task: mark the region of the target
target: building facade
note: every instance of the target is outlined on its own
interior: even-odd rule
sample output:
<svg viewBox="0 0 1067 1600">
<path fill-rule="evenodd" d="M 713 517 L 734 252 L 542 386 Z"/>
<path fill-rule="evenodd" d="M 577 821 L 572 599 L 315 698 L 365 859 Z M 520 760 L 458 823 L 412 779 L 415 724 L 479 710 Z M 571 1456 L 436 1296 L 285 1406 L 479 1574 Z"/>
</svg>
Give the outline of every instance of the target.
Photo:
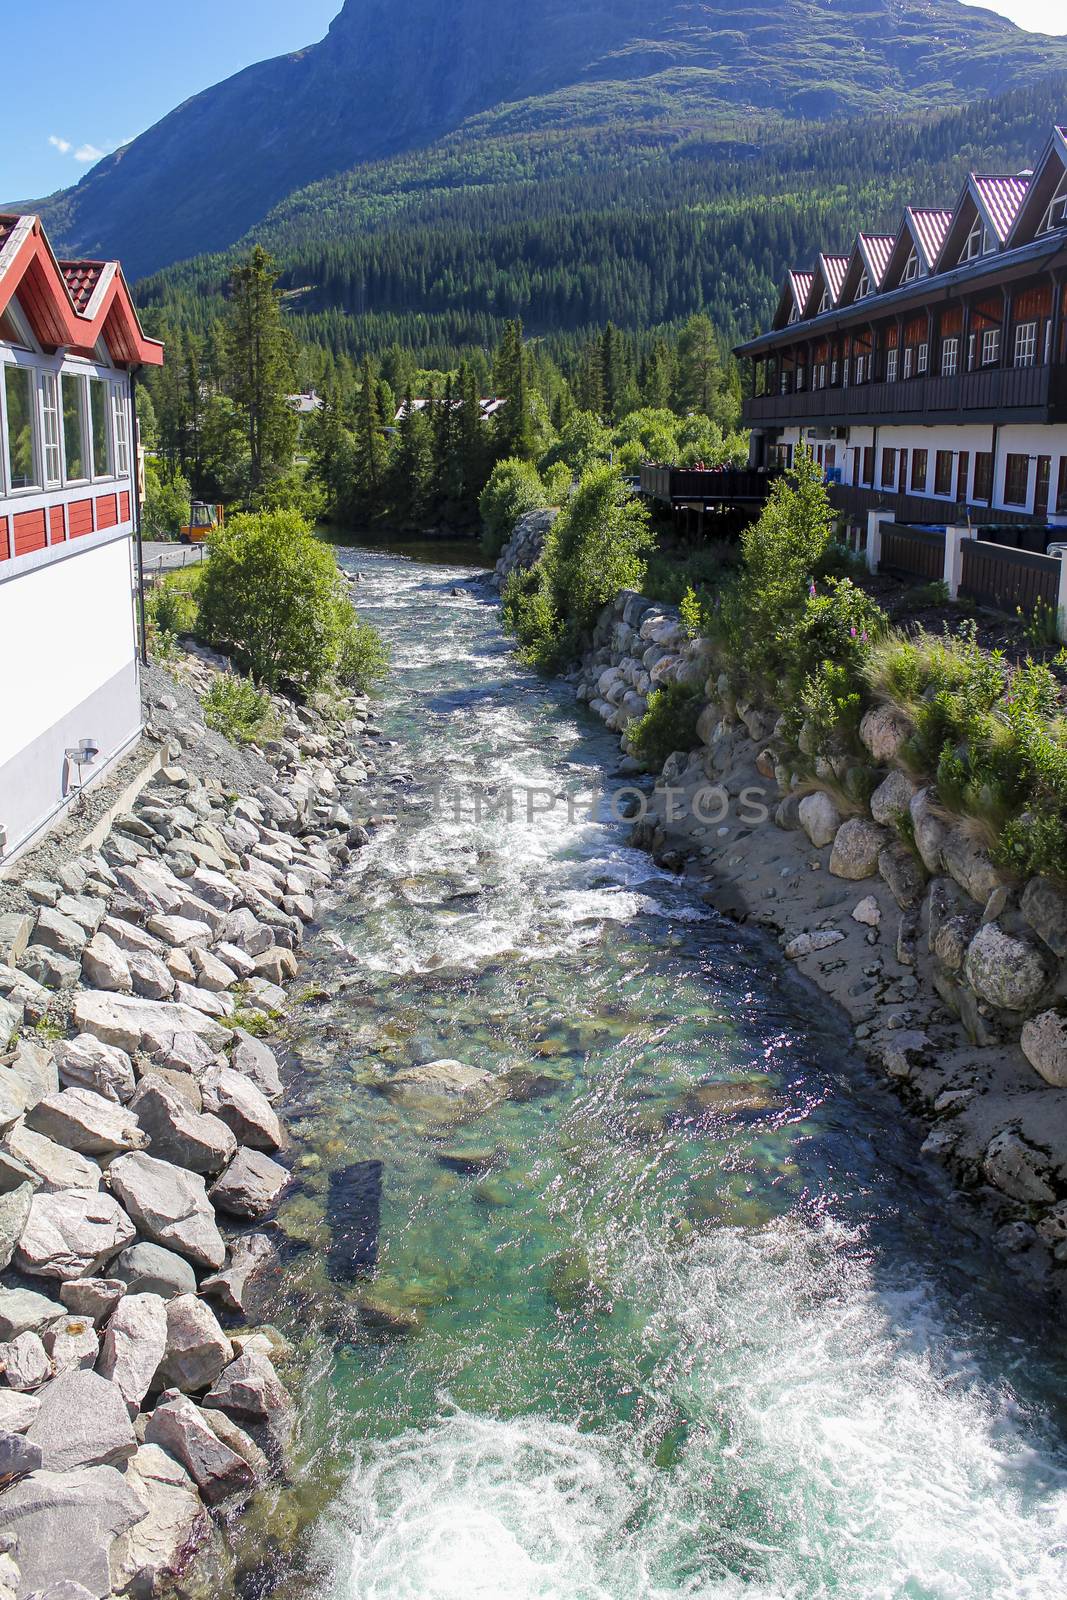
<svg viewBox="0 0 1067 1600">
<path fill-rule="evenodd" d="M 138 737 L 141 726 L 133 541 L 137 488 L 133 376 L 141 366 L 162 364 L 162 345 L 145 337 L 118 263 L 57 261 L 36 216 L 0 216 L 0 668 L 6 688 L 0 719 L 0 868 L 119 758 Z"/>
<path fill-rule="evenodd" d="M 1003 175 L 971 174 L 953 209 L 907 207 L 896 235 L 860 234 L 848 255 L 821 255 L 811 268 L 788 273 L 771 330 L 736 350 L 752 363 L 751 398 L 744 403 L 744 420 L 752 430 L 752 465 L 788 464 L 798 444 L 810 446 L 827 473 L 832 498 L 851 523 L 863 528 L 871 511 L 888 512 L 901 522 L 1067 527 L 1067 127 L 1056 127 L 1034 171 Z"/>
</svg>

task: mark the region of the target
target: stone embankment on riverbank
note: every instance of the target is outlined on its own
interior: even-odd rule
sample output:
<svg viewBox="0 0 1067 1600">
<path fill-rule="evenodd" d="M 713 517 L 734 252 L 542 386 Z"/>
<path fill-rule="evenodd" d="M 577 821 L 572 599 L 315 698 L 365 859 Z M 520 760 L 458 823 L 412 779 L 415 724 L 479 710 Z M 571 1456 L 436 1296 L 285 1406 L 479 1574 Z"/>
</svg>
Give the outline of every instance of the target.
<svg viewBox="0 0 1067 1600">
<path fill-rule="evenodd" d="M 703 692 L 698 748 L 669 758 L 635 837 L 667 865 L 709 875 L 711 902 L 776 934 L 796 967 L 847 1011 L 859 1045 L 932 1125 L 923 1150 L 947 1163 L 958 1183 L 992 1202 L 997 1241 L 1030 1275 L 1063 1277 L 1067 1249 L 1067 891 L 1045 878 L 1018 883 L 1003 876 L 966 822 L 942 810 L 935 789 L 915 783 L 899 758 L 910 728 L 895 707 L 874 707 L 863 719 L 859 736 L 879 780 L 866 807 L 845 800 L 832 771 L 824 771 L 825 786 L 788 768 L 778 707 L 736 703 L 725 676 L 713 676 L 710 646 L 688 636 L 676 610 L 625 592 L 602 615 L 576 683 L 578 695 L 623 739 L 654 688 L 681 681 Z"/>
<path fill-rule="evenodd" d="M 316 902 L 366 836 L 347 807 L 368 769 L 358 747 L 374 732 L 362 697 L 304 706 L 276 699 L 278 735 L 260 751 L 235 747 L 203 726 L 198 697 L 224 662 L 193 651 L 172 678 L 155 667 L 145 672 L 147 737 L 166 747 L 166 763 L 96 852 L 65 859 L 45 842 L 0 889 L 0 1448 L 0 1600 L 76 1600 L 158 1595 L 214 1535 L 215 1523 L 287 1466 L 296 1410 L 274 1367 L 287 1348 L 275 1329 L 240 1326 L 254 1280 L 276 1267 L 276 1247 L 265 1224 L 289 1180 L 286 1133 L 276 1109 L 284 1090 L 279 1060 L 263 1037 L 275 1031 Z"/>
<path fill-rule="evenodd" d="M 541 556 L 547 536 L 559 514 L 558 509 L 548 508 L 529 512 L 519 519 L 510 538 L 501 553 L 490 580 L 496 589 L 501 590 L 513 572 L 526 570 L 533 566 Z"/>
</svg>

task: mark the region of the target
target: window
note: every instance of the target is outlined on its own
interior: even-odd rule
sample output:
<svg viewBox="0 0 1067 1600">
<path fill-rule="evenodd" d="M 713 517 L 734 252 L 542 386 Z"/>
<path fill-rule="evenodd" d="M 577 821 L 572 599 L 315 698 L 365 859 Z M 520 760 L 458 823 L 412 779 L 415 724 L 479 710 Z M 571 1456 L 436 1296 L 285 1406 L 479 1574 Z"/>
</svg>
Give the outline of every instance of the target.
<svg viewBox="0 0 1067 1600">
<path fill-rule="evenodd" d="M 1067 454 L 1060 460 L 1056 506 L 1056 513 L 1062 515 L 1067 515 Z"/>
<path fill-rule="evenodd" d="M 934 494 L 941 496 L 950 496 L 952 492 L 953 464 L 953 451 L 937 450 L 935 458 Z"/>
<path fill-rule="evenodd" d="M 856 371 L 855 375 L 857 384 L 861 384 L 866 381 L 867 373 L 867 365 L 868 357 L 862 354 L 857 356 L 856 361 Z"/>
<path fill-rule="evenodd" d="M 858 300 L 868 297 L 871 291 L 871 285 L 869 275 L 865 269 L 861 274 L 857 288 L 856 299 Z"/>
<path fill-rule="evenodd" d="M 828 291 L 824 291 L 819 306 L 819 314 L 824 313 L 831 309 L 831 303 Z"/>
<path fill-rule="evenodd" d="M 110 476 L 112 472 L 108 410 L 108 384 L 100 379 L 90 378 L 89 383 L 91 436 L 93 472 L 94 477 Z"/>
<path fill-rule="evenodd" d="M 838 381 L 838 361 L 836 358 L 831 361 L 831 372 L 830 379 L 831 385 L 836 385 Z"/>
<path fill-rule="evenodd" d="M 913 449 L 912 454 L 910 480 L 910 485 L 912 493 L 925 493 L 927 486 L 928 464 L 928 449 Z"/>
<path fill-rule="evenodd" d="M 977 258 L 982 253 L 983 239 L 983 224 L 977 217 L 970 230 L 959 259 L 961 263 Z"/>
<path fill-rule="evenodd" d="M 898 351 L 895 347 L 887 350 L 886 363 L 886 382 L 893 383 L 897 381 L 898 369 Z"/>
<path fill-rule="evenodd" d="M 881 468 L 881 487 L 886 488 L 893 488 L 895 484 L 897 467 L 897 449 L 890 447 L 884 447 L 882 451 Z"/>
<path fill-rule="evenodd" d="M 901 279 L 902 283 L 908 283 L 919 277 L 919 262 L 916 248 L 913 246 L 907 259 Z"/>
<path fill-rule="evenodd" d="M 907 380 L 911 378 L 913 372 L 914 360 L 914 348 L 910 346 L 906 346 L 904 351 L 903 374 L 904 379 Z"/>
<path fill-rule="evenodd" d="M 995 365 L 999 361 L 1000 353 L 1000 337 L 1001 331 L 999 327 L 984 329 L 982 334 L 981 361 L 983 366 Z"/>
<path fill-rule="evenodd" d="M 1006 458 L 1004 493 L 1004 501 L 1006 505 L 1026 506 L 1028 501 L 1029 475 L 1029 455 L 1009 453 Z"/>
<path fill-rule="evenodd" d="M 42 373 L 43 453 L 44 481 L 46 488 L 60 485 L 62 464 L 61 431 L 57 377 L 53 372 Z"/>
<path fill-rule="evenodd" d="M 972 333 L 968 335 L 967 356 L 967 371 L 974 370 L 976 349 L 976 335 Z"/>
<path fill-rule="evenodd" d="M 8 480 L 11 491 L 36 486 L 34 442 L 34 411 L 35 395 L 34 374 L 30 368 L 7 365 L 5 369 L 5 389 L 7 412 L 7 438 Z"/>
<path fill-rule="evenodd" d="M 806 379 L 806 370 L 804 366 L 798 366 L 796 370 L 796 381 L 795 385 L 797 392 L 803 391 Z"/>
<path fill-rule="evenodd" d="M 1046 233 L 1067 225 L 1067 173 L 1065 173 L 1043 218 L 1037 233 Z"/>
<path fill-rule="evenodd" d="M 794 324 L 800 320 L 797 307 L 795 305 L 791 308 L 788 320 L 789 324 Z"/>
<path fill-rule="evenodd" d="M 65 478 L 69 482 L 87 478 L 84 430 L 85 397 L 83 380 L 76 375 L 64 374 L 62 378 L 63 425 L 65 460 Z"/>
<path fill-rule="evenodd" d="M 1014 364 L 1016 368 L 1034 365 L 1036 359 L 1037 339 L 1037 325 L 1036 320 L 1018 324 L 1015 330 L 1014 355 Z"/>
<path fill-rule="evenodd" d="M 114 394 L 114 429 L 116 449 L 116 473 L 121 476 L 128 476 L 130 472 L 129 427 L 129 415 L 126 396 L 120 387 Z"/>
<path fill-rule="evenodd" d="M 917 371 L 920 376 L 927 372 L 929 363 L 929 344 L 923 341 L 918 347 Z"/>
<path fill-rule="evenodd" d="M 864 485 L 873 485 L 874 477 L 874 447 L 864 447 L 862 452 L 861 481 Z M 1067 458 L 1065 458 L 1063 467 L 1067 468 Z"/>
<path fill-rule="evenodd" d="M 993 456 L 991 452 L 977 452 L 975 456 L 972 498 L 976 503 L 987 504 L 991 501 L 993 474 Z"/>
<path fill-rule="evenodd" d="M 941 371 L 942 375 L 948 377 L 955 376 L 958 370 L 959 348 L 959 338 L 954 336 L 944 339 L 942 346 Z"/>
</svg>

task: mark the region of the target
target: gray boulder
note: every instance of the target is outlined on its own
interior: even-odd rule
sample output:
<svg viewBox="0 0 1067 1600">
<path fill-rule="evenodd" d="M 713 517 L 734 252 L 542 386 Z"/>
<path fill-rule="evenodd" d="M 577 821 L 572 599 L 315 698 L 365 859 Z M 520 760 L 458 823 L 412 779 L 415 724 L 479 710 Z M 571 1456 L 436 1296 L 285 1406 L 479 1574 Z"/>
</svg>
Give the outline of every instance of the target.
<svg viewBox="0 0 1067 1600">
<path fill-rule="evenodd" d="M 52 1375 L 52 1365 L 41 1337 L 36 1332 L 24 1332 L 8 1343 L 0 1345 L 0 1369 L 4 1381 L 10 1389 L 20 1392 L 37 1391 Z"/>
<path fill-rule="evenodd" d="M 1029 1063 L 1045 1082 L 1056 1087 L 1067 1087 L 1067 1014 L 1057 1009 L 1050 1009 L 1028 1019 L 1022 1027 L 1021 1048 Z"/>
<path fill-rule="evenodd" d="M 145 1506 L 121 1473 L 108 1465 L 65 1472 L 39 1471 L 15 1484 L 3 1497 L 5 1531 L 14 1542 L 13 1554 L 21 1571 L 20 1599 L 37 1593 L 52 1600 L 81 1600 L 77 1586 L 92 1600 L 105 1600 L 113 1593 L 110 1557 L 116 1542 L 146 1516 Z"/>
<path fill-rule="evenodd" d="M 111 1264 L 111 1271 L 128 1292 L 138 1294 L 148 1293 L 160 1296 L 164 1301 L 196 1291 L 196 1278 L 192 1268 L 183 1257 L 156 1244 L 140 1242 L 124 1250 Z"/>
<path fill-rule="evenodd" d="M 1059 959 L 1067 956 L 1067 893 L 1048 878 L 1036 877 L 1028 882 L 1021 897 L 1020 909 L 1024 918 L 1043 941 Z"/>
<path fill-rule="evenodd" d="M 242 1146 L 226 1170 L 211 1189 L 210 1196 L 215 1206 L 233 1215 L 252 1220 L 263 1218 L 273 1207 L 289 1180 L 289 1172 L 263 1152 Z"/>
<path fill-rule="evenodd" d="M 96 1372 L 77 1370 L 61 1374 L 40 1392 L 40 1410 L 26 1436 L 43 1449 L 45 1469 L 51 1472 L 68 1472 L 84 1466 L 119 1465 L 135 1453 L 136 1445 L 134 1431 L 125 1401 L 118 1388 Z"/>
<path fill-rule="evenodd" d="M 82 953 L 82 972 L 87 984 L 101 991 L 131 993 L 134 986 L 126 953 L 103 932 L 97 932 Z"/>
<path fill-rule="evenodd" d="M 865 879 L 877 873 L 880 853 L 891 842 L 885 831 L 862 817 L 853 817 L 843 823 L 835 835 L 828 868 L 832 875 L 854 881 Z"/>
<path fill-rule="evenodd" d="M 878 853 L 878 872 L 889 887 L 898 905 L 904 910 L 917 905 L 922 901 L 925 886 L 925 873 L 914 853 L 900 840 L 891 840 Z"/>
<path fill-rule="evenodd" d="M 185 917 L 176 914 L 154 916 L 149 918 L 146 924 L 148 931 L 169 947 L 186 948 L 193 945 L 203 945 L 210 944 L 214 931 L 206 922 Z"/>
<path fill-rule="evenodd" d="M 50 949 L 69 960 L 79 961 L 89 939 L 88 931 L 74 920 L 55 909 L 44 907 L 39 911 L 33 938 L 33 944 Z"/>
<path fill-rule="evenodd" d="M 64 955 L 48 946 L 34 943 L 28 948 L 20 964 L 22 971 L 35 983 L 49 990 L 60 990 L 72 987 L 79 980 L 81 973 L 80 957 L 76 959 Z"/>
<path fill-rule="evenodd" d="M 493 1095 L 496 1089 L 493 1073 L 457 1061 L 444 1058 L 398 1071 L 383 1087 L 383 1093 L 394 1103 L 415 1105 L 441 1103 L 457 1104 L 468 1099 L 480 1101 Z"/>
<path fill-rule="evenodd" d="M 71 1317 L 43 1332 L 42 1342 L 56 1374 L 76 1369 L 94 1369 L 99 1355 L 99 1340 L 91 1320 Z"/>
<path fill-rule="evenodd" d="M 121 1152 L 145 1148 L 148 1142 L 147 1135 L 142 1131 L 134 1114 L 123 1106 L 88 1089 L 71 1087 L 43 1100 L 28 1114 L 27 1124 L 32 1130 L 84 1155 L 108 1157 Z"/>
<path fill-rule="evenodd" d="M 71 1315 L 99 1324 L 109 1316 L 126 1291 L 127 1285 L 121 1280 L 113 1277 L 108 1279 L 88 1277 L 69 1281 L 61 1285 L 59 1293 L 63 1305 Z"/>
<path fill-rule="evenodd" d="M 996 1007 L 1014 1011 L 1026 1011 L 1035 1007 L 1049 986 L 1050 964 L 1041 950 L 1029 941 L 1006 933 L 998 923 L 991 922 L 981 927 L 968 948 L 964 968 L 967 980 L 979 998 Z"/>
<path fill-rule="evenodd" d="M 203 1400 L 205 1409 L 221 1409 L 260 1442 L 267 1437 L 276 1451 L 286 1446 L 291 1439 L 295 1423 L 294 1406 L 268 1357 L 257 1353 L 245 1353 L 226 1367 Z"/>
<path fill-rule="evenodd" d="M 0 1286 L 0 1340 L 7 1342 L 15 1339 L 21 1334 L 28 1331 L 39 1331 L 66 1314 L 64 1306 L 56 1301 L 32 1290 Z"/>
<path fill-rule="evenodd" d="M 31 1203 L 35 1191 L 33 1184 L 27 1182 L 10 1191 L 0 1194 L 0 1271 L 9 1265 L 29 1219 Z"/>
<path fill-rule="evenodd" d="M 22 1083 L 25 1093 L 27 1109 L 37 1104 L 43 1098 L 58 1091 L 60 1086 L 58 1073 L 51 1051 L 43 1045 L 27 1039 L 20 1039 L 14 1057 L 6 1071 Z"/>
<path fill-rule="evenodd" d="M 150 1141 L 152 1155 L 199 1173 L 212 1175 L 221 1171 L 236 1151 L 236 1137 L 219 1117 L 195 1112 L 183 1097 L 159 1078 L 149 1075 L 142 1079 L 130 1103 Z"/>
<path fill-rule="evenodd" d="M 225 1245 L 216 1223 L 203 1178 L 143 1153 L 120 1156 L 112 1163 L 109 1174 L 112 1187 L 142 1233 L 154 1242 L 176 1250 L 193 1261 L 215 1269 L 221 1268 L 225 1260 Z"/>
<path fill-rule="evenodd" d="M 996 1187 L 1016 1199 L 1029 1204 L 1049 1204 L 1057 1197 L 1049 1182 L 1048 1159 L 1030 1145 L 1014 1127 L 1000 1130 L 989 1143 L 982 1164 L 986 1178 Z"/>
<path fill-rule="evenodd" d="M 805 796 L 799 801 L 798 816 L 800 825 L 813 847 L 820 848 L 831 843 L 842 821 L 841 814 L 831 797 L 823 791 L 819 790 Z"/>
<path fill-rule="evenodd" d="M 84 893 L 67 893 L 57 901 L 56 910 L 79 925 L 90 938 L 96 933 L 106 913 L 106 901 L 98 896 Z"/>
<path fill-rule="evenodd" d="M 1000 884 L 1002 880 L 988 853 L 959 827 L 946 829 L 941 846 L 941 856 L 945 871 L 976 901 L 984 907 L 990 895 Z"/>
<path fill-rule="evenodd" d="M 240 908 L 229 915 L 222 930 L 219 950 L 223 943 L 233 945 L 250 957 L 255 958 L 270 949 L 275 944 L 272 930 L 259 921 L 248 908 Z M 229 961 L 228 954 L 222 958 Z"/>
<path fill-rule="evenodd" d="M 43 1466 L 43 1455 L 40 1447 L 32 1443 L 20 1434 L 0 1431 L 0 1483 L 11 1478 L 34 1472 Z"/>
<path fill-rule="evenodd" d="M 945 822 L 935 809 L 935 793 L 930 787 L 924 787 L 916 791 L 909 804 L 913 835 L 918 852 L 927 871 L 933 875 L 943 872 L 942 849 L 947 830 Z"/>
<path fill-rule="evenodd" d="M 106 1099 L 121 1103 L 128 1102 L 136 1087 L 136 1080 L 130 1057 L 125 1051 L 104 1043 L 90 1034 L 82 1034 L 71 1040 L 60 1041 L 55 1047 L 55 1059 L 60 1081 L 64 1086 L 85 1088 Z"/>
<path fill-rule="evenodd" d="M 18 1029 L 22 1026 L 25 1014 L 25 1008 L 23 1004 L 7 998 L 0 998 L 0 1050 L 6 1050 Z"/>
<path fill-rule="evenodd" d="M 142 1401 L 149 1390 L 165 1352 L 167 1340 L 167 1309 L 165 1301 L 160 1296 L 150 1293 L 127 1294 L 118 1304 L 106 1329 L 98 1366 L 100 1374 L 114 1383 L 127 1403 L 131 1417 L 137 1415 Z"/>
<path fill-rule="evenodd" d="M 0 1430 L 9 1433 L 24 1433 L 30 1427 L 40 1408 L 40 1402 L 35 1396 L 0 1387 Z"/>
<path fill-rule="evenodd" d="M 235 1033 L 237 1043 L 232 1058 L 233 1069 L 251 1080 L 269 1101 L 275 1101 L 282 1096 L 283 1088 L 278 1062 L 274 1052 L 261 1040 L 239 1028 Z"/>
<path fill-rule="evenodd" d="M 128 961 L 133 991 L 138 996 L 154 1000 L 165 1001 L 173 995 L 175 987 L 175 978 L 163 961 L 155 954 L 148 952 L 140 952 L 129 955 Z"/>
<path fill-rule="evenodd" d="M 196 1547 L 210 1532 L 207 1516 L 194 1483 L 180 1463 L 155 1443 L 142 1445 L 125 1469 L 126 1481 L 146 1507 L 146 1517 L 131 1528 L 117 1546 L 111 1561 L 115 1590 L 136 1600 L 152 1600 L 183 1574 Z"/>
<path fill-rule="evenodd" d="M 34 1195 L 15 1259 L 20 1271 L 65 1281 L 93 1275 L 102 1264 L 134 1239 L 135 1229 L 128 1216 L 110 1195 L 85 1189 Z"/>
<path fill-rule="evenodd" d="M 231 1129 L 240 1143 L 260 1150 L 273 1150 L 281 1147 L 284 1137 L 280 1121 L 267 1099 L 250 1078 L 232 1068 L 215 1066 L 206 1073 L 202 1083 L 202 1090 L 205 1109 L 215 1114 Z"/>
<path fill-rule="evenodd" d="M 910 805 L 917 786 L 901 770 L 893 770 L 873 792 L 870 799 L 870 810 L 875 823 L 886 826 L 894 827 L 899 819 L 910 815 Z"/>
<path fill-rule="evenodd" d="M 903 713 L 889 705 L 879 705 L 867 710 L 860 724 L 859 737 L 878 766 L 888 766 L 895 760 L 912 731 L 911 725 Z"/>
<path fill-rule="evenodd" d="M 233 1359 L 232 1345 L 211 1309 L 193 1293 L 173 1298 L 166 1307 L 167 1327 L 166 1348 L 158 1380 L 165 1387 L 188 1393 L 195 1393 L 210 1388 Z"/>
<path fill-rule="evenodd" d="M 249 1303 L 255 1279 L 262 1272 L 276 1266 L 278 1262 L 277 1250 L 270 1236 L 261 1232 L 240 1236 L 232 1244 L 229 1263 L 225 1270 L 205 1278 L 201 1284 L 201 1293 L 218 1299 L 229 1311 L 244 1313 Z"/>
<path fill-rule="evenodd" d="M 132 1054 L 140 1050 L 151 1056 L 163 1056 L 168 1053 L 176 1035 L 185 1032 L 195 1033 L 214 1051 L 222 1050 L 230 1034 L 213 1019 L 194 1008 L 173 1003 L 111 994 L 91 990 L 80 992 L 75 998 L 73 1013 L 74 1025 L 81 1031 L 86 1031 Z"/>
<path fill-rule="evenodd" d="M 238 1495 L 246 1495 L 256 1483 L 253 1470 L 242 1456 L 221 1441 L 202 1412 L 186 1395 L 167 1390 L 149 1417 L 145 1431 L 145 1443 L 159 1446 L 177 1460 L 189 1474 L 207 1504 L 217 1505 Z"/>
<path fill-rule="evenodd" d="M 0 1151 L 0 1160 L 12 1158 L 29 1171 L 44 1192 L 56 1192 L 78 1187 L 92 1192 L 100 1187 L 101 1169 L 95 1161 L 62 1145 L 23 1124 L 17 1124 L 9 1130 Z"/>
</svg>

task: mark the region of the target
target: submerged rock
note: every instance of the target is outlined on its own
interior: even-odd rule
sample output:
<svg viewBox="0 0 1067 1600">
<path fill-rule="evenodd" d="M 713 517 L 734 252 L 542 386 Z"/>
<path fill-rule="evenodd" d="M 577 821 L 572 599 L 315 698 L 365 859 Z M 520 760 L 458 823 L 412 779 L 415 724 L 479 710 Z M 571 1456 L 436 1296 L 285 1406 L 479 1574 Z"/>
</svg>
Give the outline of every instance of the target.
<svg viewBox="0 0 1067 1600">
<path fill-rule="evenodd" d="M 332 1235 L 326 1263 L 329 1276 L 336 1282 L 347 1282 L 356 1277 L 371 1272 L 377 1263 L 383 1164 L 378 1159 L 354 1163 L 329 1175 L 328 1219 Z"/>
</svg>

